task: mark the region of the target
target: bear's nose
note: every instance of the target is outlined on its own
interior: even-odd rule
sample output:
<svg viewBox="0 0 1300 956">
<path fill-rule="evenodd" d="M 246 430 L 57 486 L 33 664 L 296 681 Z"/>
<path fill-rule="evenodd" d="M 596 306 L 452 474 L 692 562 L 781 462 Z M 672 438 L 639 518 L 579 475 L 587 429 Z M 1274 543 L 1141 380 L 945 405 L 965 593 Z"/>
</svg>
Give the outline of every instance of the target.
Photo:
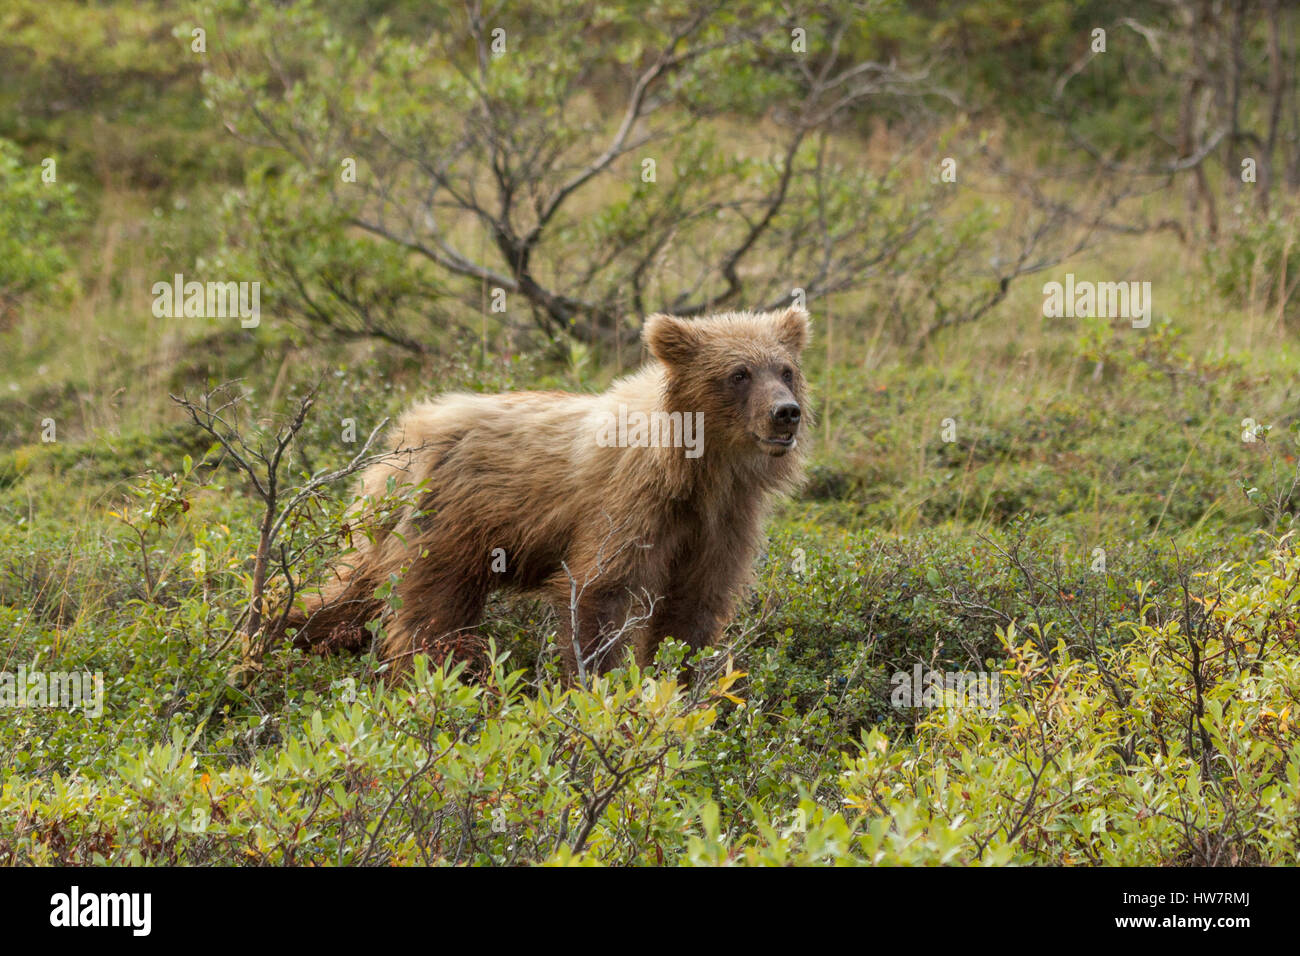
<svg viewBox="0 0 1300 956">
<path fill-rule="evenodd" d="M 801 413 L 799 406 L 795 403 L 783 403 L 775 407 L 772 413 L 773 422 L 779 426 L 794 426 L 800 421 Z"/>
</svg>

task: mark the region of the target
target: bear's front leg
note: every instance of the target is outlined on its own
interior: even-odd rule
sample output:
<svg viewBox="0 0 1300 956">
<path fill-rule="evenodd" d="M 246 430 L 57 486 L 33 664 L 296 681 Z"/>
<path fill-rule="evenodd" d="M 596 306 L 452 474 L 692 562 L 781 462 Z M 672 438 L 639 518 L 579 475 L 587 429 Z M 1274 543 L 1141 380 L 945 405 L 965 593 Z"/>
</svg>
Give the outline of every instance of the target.
<svg viewBox="0 0 1300 956">
<path fill-rule="evenodd" d="M 702 577 L 694 580 L 680 580 L 674 583 L 668 594 L 656 604 L 649 628 L 641 635 L 637 645 L 637 660 L 642 667 L 651 664 L 660 644 L 669 637 L 687 644 L 693 652 L 717 643 L 732 613 L 734 598 L 729 588 L 720 587 Z"/>
<path fill-rule="evenodd" d="M 749 581 L 758 541 L 758 512 L 752 502 L 742 502 L 720 520 L 719 525 L 730 530 L 730 535 L 715 534 L 681 543 L 672 562 L 662 599 L 656 603 L 650 626 L 637 644 L 637 660 L 643 666 L 650 664 L 664 639 L 671 637 L 688 645 L 692 652 L 717 644 L 733 615 L 738 597 Z"/>
<path fill-rule="evenodd" d="M 630 598 L 626 591 L 598 591 L 570 597 L 567 602 L 555 601 L 555 608 L 560 625 L 559 646 L 566 673 L 571 680 L 605 672 L 622 664 L 625 650 L 628 646 Z"/>
</svg>

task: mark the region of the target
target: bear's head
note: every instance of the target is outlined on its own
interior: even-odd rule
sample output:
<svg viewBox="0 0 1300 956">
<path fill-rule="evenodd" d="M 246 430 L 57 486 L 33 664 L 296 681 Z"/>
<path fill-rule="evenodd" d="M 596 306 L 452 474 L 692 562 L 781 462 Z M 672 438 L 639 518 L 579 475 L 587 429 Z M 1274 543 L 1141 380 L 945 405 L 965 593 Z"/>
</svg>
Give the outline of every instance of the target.
<svg viewBox="0 0 1300 956">
<path fill-rule="evenodd" d="M 792 306 L 786 309 L 759 313 L 728 313 L 690 320 L 663 314 L 649 316 L 642 333 L 651 354 L 661 362 L 667 371 L 667 391 L 664 397 L 669 411 L 701 412 L 709 443 L 722 443 L 733 454 L 760 454 L 780 458 L 794 449 L 810 424 L 810 410 L 799 358 L 809 339 L 809 316 L 802 308 Z"/>
</svg>

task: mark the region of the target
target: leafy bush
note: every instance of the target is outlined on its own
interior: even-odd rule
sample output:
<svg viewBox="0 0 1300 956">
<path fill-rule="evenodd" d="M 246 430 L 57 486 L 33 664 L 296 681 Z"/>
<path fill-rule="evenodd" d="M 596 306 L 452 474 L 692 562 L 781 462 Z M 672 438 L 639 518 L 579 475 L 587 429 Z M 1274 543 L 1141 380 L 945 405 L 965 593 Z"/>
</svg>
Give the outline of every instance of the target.
<svg viewBox="0 0 1300 956">
<path fill-rule="evenodd" d="M 57 293 L 62 276 L 70 263 L 65 245 L 68 231 L 77 220 L 77 208 L 73 200 L 74 186 L 58 179 L 54 166 L 55 182 L 44 182 L 42 166 L 26 161 L 13 142 L 0 138 L 0 328 L 4 328 L 18 304 L 27 298 L 50 297 Z"/>
<path fill-rule="evenodd" d="M 817 552 L 797 587 L 742 616 L 735 668 L 723 652 L 704 653 L 690 688 L 679 683 L 682 647 L 670 644 L 655 671 L 618 670 L 587 688 L 561 688 L 547 670 L 532 679 L 499 651 L 478 681 L 420 663 L 407 684 L 391 689 L 349 677 L 349 662 L 278 653 L 254 686 L 237 692 L 224 682 L 222 633 L 236 625 L 213 578 L 173 592 L 166 605 L 134 600 L 101 608 L 76 645 L 58 640 L 59 628 L 7 610 L 2 625 L 28 635 L 20 647 L 34 666 L 99 669 L 111 674 L 103 722 L 50 709 L 19 709 L 3 724 L 4 781 L 0 788 L 0 858 L 8 862 L 519 863 L 1275 863 L 1296 861 L 1295 815 L 1300 806 L 1300 750 L 1293 729 L 1300 688 L 1294 605 L 1300 590 L 1300 554 L 1285 539 L 1258 562 L 1199 572 L 1173 566 L 1163 579 L 1099 575 L 1088 595 L 1047 597 L 1060 586 L 1042 528 L 960 560 L 957 549 L 858 547 L 847 538 Z M 915 661 L 997 672 L 1002 692 L 996 708 L 949 707 L 923 712 L 889 706 L 888 674 Z M 135 622 L 129 645 L 108 640 L 123 612 Z M 1103 640 L 1073 600 L 1104 617 Z M 789 560 L 779 541 L 767 557 L 771 570 Z"/>
<path fill-rule="evenodd" d="M 1297 284 L 1295 261 L 1300 234 L 1297 230 L 1294 211 L 1289 205 L 1263 216 L 1245 218 L 1222 237 L 1218 244 L 1205 250 L 1205 263 L 1218 293 L 1242 308 L 1269 308 L 1293 321 L 1298 307 L 1293 295 Z"/>
</svg>

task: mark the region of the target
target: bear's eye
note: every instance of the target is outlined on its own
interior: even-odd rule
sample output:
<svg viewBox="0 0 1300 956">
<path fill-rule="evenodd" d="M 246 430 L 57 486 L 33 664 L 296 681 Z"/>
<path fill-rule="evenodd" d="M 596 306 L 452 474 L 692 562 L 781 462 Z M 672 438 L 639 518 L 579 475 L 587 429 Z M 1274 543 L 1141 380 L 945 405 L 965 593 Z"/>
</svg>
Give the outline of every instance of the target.
<svg viewBox="0 0 1300 956">
<path fill-rule="evenodd" d="M 782 372 L 782 379 L 787 384 L 793 384 L 793 370 L 787 366 Z"/>
<path fill-rule="evenodd" d="M 732 385 L 741 385 L 749 379 L 749 372 L 747 369 L 741 368 L 732 373 L 731 378 Z"/>
</svg>

